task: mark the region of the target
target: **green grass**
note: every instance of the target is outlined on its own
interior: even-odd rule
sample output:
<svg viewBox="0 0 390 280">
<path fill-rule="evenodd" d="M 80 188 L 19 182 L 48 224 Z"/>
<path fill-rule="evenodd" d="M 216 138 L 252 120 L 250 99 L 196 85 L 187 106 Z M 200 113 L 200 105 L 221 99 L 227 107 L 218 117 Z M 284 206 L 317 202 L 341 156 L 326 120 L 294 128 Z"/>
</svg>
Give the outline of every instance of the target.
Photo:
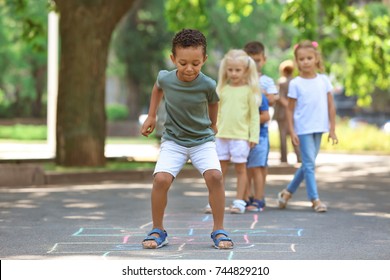
<svg viewBox="0 0 390 280">
<path fill-rule="evenodd" d="M 367 125 L 356 128 L 349 127 L 348 120 L 337 120 L 336 132 L 339 140 L 339 144 L 333 146 L 327 142 L 327 134 L 325 134 L 322 142 L 321 151 L 339 152 L 356 153 L 365 152 L 385 154 L 390 154 L 390 134 L 385 133 L 374 126 Z M 13 126 L 0 126 L 0 142 L 8 142 L 10 141 L 22 143 L 34 143 L 46 141 L 46 136 L 47 130 L 45 125 L 18 125 Z M 141 136 L 137 137 L 121 138 L 107 138 L 105 143 L 112 144 L 120 143 L 123 144 L 155 144 L 160 141 L 152 135 L 149 137 L 145 137 Z M 278 132 L 270 130 L 270 136 L 271 150 L 279 151 L 279 139 Z M 288 141 L 289 151 L 292 151 L 291 141 Z"/>
<path fill-rule="evenodd" d="M 0 139 L 15 140 L 46 140 L 47 136 L 47 127 L 44 125 L 26 125 L 16 124 L 18 125 L 10 126 L 0 126 Z"/>
<path fill-rule="evenodd" d="M 327 142 L 327 138 L 328 134 L 324 134 L 321 149 L 322 152 L 358 153 L 368 153 L 390 155 L 390 134 L 385 133 L 374 126 L 367 125 L 356 128 L 350 128 L 348 124 L 348 120 L 338 120 L 336 130 L 339 141 L 339 145 L 333 145 Z M 46 126 L 26 125 L 16 125 L 14 126 L 0 126 L 0 144 L 5 142 L 30 143 L 46 143 Z M 119 160 L 108 160 L 105 167 L 65 167 L 57 166 L 53 163 L 43 163 L 43 167 L 45 171 L 66 172 L 84 172 L 115 171 L 145 169 L 154 169 L 155 162 L 139 162 Z M 138 136 L 140 137 L 118 138 L 107 138 L 105 143 L 112 144 L 155 144 L 160 143 L 158 139 L 152 136 L 148 137 Z M 275 151 L 279 151 L 279 136 L 277 131 L 270 130 L 270 136 L 271 150 Z M 288 142 L 288 150 L 293 151 L 290 139 Z"/>
<path fill-rule="evenodd" d="M 339 142 L 336 146 L 327 141 L 328 134 L 327 133 L 323 135 L 321 146 L 321 151 L 331 152 L 362 153 L 390 154 L 390 134 L 385 133 L 376 127 L 371 125 L 365 125 L 360 127 L 354 128 L 349 127 L 348 120 L 339 120 L 336 125 L 336 132 Z M 270 140 L 271 150 L 275 150 L 279 151 L 279 136 L 277 131 L 270 131 Z M 288 151 L 293 151 L 291 141 L 288 139 Z"/>
<path fill-rule="evenodd" d="M 130 162 L 124 161 L 112 161 L 114 162 L 108 161 L 104 167 L 68 167 L 58 166 L 53 163 L 47 163 L 43 164 L 43 168 L 45 171 L 64 172 L 91 172 L 91 171 L 95 172 L 102 171 L 119 171 L 134 170 L 141 169 L 139 170 L 148 169 L 153 169 L 156 163 L 152 162 L 138 162 L 128 161 Z"/>
<path fill-rule="evenodd" d="M 122 137 L 112 137 L 106 138 L 106 144 L 157 144 L 161 141 L 160 140 L 152 136 L 147 137 L 141 136 L 137 137 L 126 137 L 128 138 Z"/>
</svg>

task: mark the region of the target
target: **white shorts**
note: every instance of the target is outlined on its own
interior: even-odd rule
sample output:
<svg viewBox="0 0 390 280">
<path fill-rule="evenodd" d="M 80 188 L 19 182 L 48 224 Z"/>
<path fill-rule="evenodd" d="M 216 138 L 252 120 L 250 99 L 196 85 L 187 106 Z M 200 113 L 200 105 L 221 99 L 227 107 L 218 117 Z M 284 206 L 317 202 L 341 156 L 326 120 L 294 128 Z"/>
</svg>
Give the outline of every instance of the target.
<svg viewBox="0 0 390 280">
<path fill-rule="evenodd" d="M 219 160 L 224 161 L 230 161 L 233 163 L 246 163 L 250 150 L 250 146 L 248 141 L 244 140 L 239 140 L 219 138 L 216 138 L 216 142 L 217 152 Z"/>
<path fill-rule="evenodd" d="M 187 162 L 189 160 L 191 160 L 192 165 L 203 175 L 205 171 L 209 170 L 214 169 L 221 171 L 221 166 L 217 154 L 216 150 L 216 146 L 214 142 L 207 142 L 203 144 L 189 148 L 179 145 L 173 141 L 164 141 L 161 145 L 160 153 L 155 168 L 153 175 L 160 172 L 165 172 L 169 173 L 175 178 L 182 168 Z"/>
</svg>

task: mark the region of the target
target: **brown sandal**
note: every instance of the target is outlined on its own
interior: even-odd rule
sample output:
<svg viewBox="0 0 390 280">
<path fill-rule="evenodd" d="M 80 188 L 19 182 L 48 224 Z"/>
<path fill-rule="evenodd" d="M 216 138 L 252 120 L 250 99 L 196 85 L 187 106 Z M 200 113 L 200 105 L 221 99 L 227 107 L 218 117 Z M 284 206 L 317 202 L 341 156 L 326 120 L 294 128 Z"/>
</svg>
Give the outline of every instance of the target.
<svg viewBox="0 0 390 280">
<path fill-rule="evenodd" d="M 311 202 L 313 202 L 313 206 L 312 206 L 315 211 L 319 213 L 322 212 L 327 212 L 327 206 L 318 199 L 315 200 Z"/>
<path fill-rule="evenodd" d="M 282 209 L 286 208 L 288 200 L 291 199 L 292 195 L 292 194 L 285 189 L 278 193 L 278 200 L 279 208 Z"/>
</svg>

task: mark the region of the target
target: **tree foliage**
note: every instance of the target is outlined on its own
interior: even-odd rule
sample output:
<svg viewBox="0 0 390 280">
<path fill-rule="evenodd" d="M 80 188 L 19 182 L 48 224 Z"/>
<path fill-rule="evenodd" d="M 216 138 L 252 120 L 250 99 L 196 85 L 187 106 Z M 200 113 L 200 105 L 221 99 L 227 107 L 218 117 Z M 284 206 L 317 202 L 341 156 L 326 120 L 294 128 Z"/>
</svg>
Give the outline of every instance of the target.
<svg viewBox="0 0 390 280">
<path fill-rule="evenodd" d="M 164 15 L 164 3 L 159 0 L 152 0 L 150 1 L 138 1 L 139 5 L 128 13 L 116 30 L 112 46 L 118 61 L 125 66 L 125 73 L 122 78 L 124 78 L 128 86 L 127 102 L 130 113 L 130 119 L 137 120 L 144 106 L 148 104 L 151 90 L 156 78 L 158 70 L 164 68 L 168 58 L 166 50 L 169 46 L 173 34 L 167 30 L 167 26 Z"/>
<path fill-rule="evenodd" d="M 301 31 L 295 40 L 308 39 L 319 41 L 329 71 L 336 75 L 337 79 L 345 85 L 347 93 L 359 96 L 360 105 L 366 105 L 371 103 L 371 94 L 375 88 L 386 89 L 390 88 L 390 21 L 389 10 L 383 5 L 379 3 L 371 3 L 363 5 L 350 5 L 348 0 L 323 0 L 319 1 L 295 0 L 289 2 L 285 7 L 283 19 L 291 23 Z"/>
<path fill-rule="evenodd" d="M 42 82 L 42 76 L 39 71 L 45 63 L 46 39 L 42 34 L 46 34 L 46 21 L 47 3 L 56 3 L 56 7 L 60 13 L 61 57 L 57 128 L 57 162 L 62 165 L 104 165 L 105 116 L 104 112 L 105 78 L 108 49 L 113 29 L 136 0 L 55 0 L 51 2 L 44 0 L 0 0 L 0 110 L 6 95 L 12 95 L 17 99 L 26 94 L 39 99 L 43 91 L 38 82 Z M 362 6 L 346 0 L 285 0 L 282 22 L 273 17 L 281 6 L 282 0 L 220 0 L 216 1 L 198 0 L 168 0 L 163 2 L 167 25 L 172 33 L 184 28 L 198 28 L 208 36 L 213 59 L 206 64 L 217 69 L 218 60 L 228 48 L 240 48 L 248 40 L 264 40 L 271 54 L 276 53 L 280 56 L 289 51 L 291 44 L 303 38 L 319 41 L 329 71 L 337 76 L 338 80 L 347 87 L 347 92 L 359 95 L 361 101 L 368 104 L 373 88 L 389 89 L 390 83 L 390 27 L 389 10 L 378 3 L 370 3 Z M 145 85 L 164 58 L 161 54 L 164 50 L 165 40 L 156 40 L 161 30 L 154 22 L 156 10 L 149 11 L 157 1 L 136 1 L 144 6 L 128 20 L 133 25 L 127 25 L 122 32 L 131 31 L 132 36 L 124 40 L 118 55 L 127 63 L 128 81 L 140 82 Z M 156 63 L 144 68 L 140 61 L 148 61 L 149 48 L 158 49 L 152 57 Z M 129 55 L 125 53 L 126 45 L 136 46 Z M 291 33 L 288 24 L 292 25 L 298 31 Z M 32 103 L 26 99 L 21 104 Z M 148 75 L 140 76 L 141 70 Z M 212 73 L 214 68 L 205 68 Z"/>
<path fill-rule="evenodd" d="M 384 90 L 389 88 L 390 84 L 390 24 L 389 9 L 380 3 L 368 1 L 368 4 L 362 4 L 360 0 L 356 2 L 345 0 L 289 0 L 284 5 L 284 10 L 279 26 L 284 22 L 290 24 L 295 27 L 297 31 L 291 42 L 284 45 L 289 45 L 303 39 L 315 40 L 319 42 L 324 56 L 328 71 L 335 75 L 337 80 L 346 87 L 347 93 L 359 96 L 360 105 L 371 103 L 371 94 L 376 87 Z M 166 5 L 169 26 L 172 30 L 181 28 L 185 26 L 191 26 L 209 32 L 217 25 L 216 29 L 223 25 L 222 21 L 216 22 L 212 20 L 217 17 L 215 13 L 210 12 L 210 8 L 216 5 L 209 2 L 200 0 L 186 1 L 168 0 Z M 234 25 L 250 17 L 252 21 L 256 20 L 252 15 L 256 6 L 270 4 L 276 6 L 281 2 L 274 0 L 219 0 L 215 3 L 225 9 L 227 14 L 226 21 Z"/>
<path fill-rule="evenodd" d="M 187 1 L 175 0 L 167 0 L 165 6 L 165 12 L 168 23 L 168 27 L 171 31 L 175 31 L 180 30 L 183 28 L 195 28 L 203 31 L 204 32 L 206 31 L 210 21 L 209 20 L 210 16 L 207 8 L 208 2 L 207 0 L 191 0 Z M 191 12 L 195 16 L 188 16 Z"/>
<path fill-rule="evenodd" d="M 45 111 L 42 105 L 46 87 L 46 58 L 47 16 L 47 0 L 27 1 L 20 0 L 16 1 L 4 0 L 0 2 L 0 112 L 0 116 L 5 117 L 11 117 L 32 116 L 39 117 L 44 115 Z"/>
</svg>

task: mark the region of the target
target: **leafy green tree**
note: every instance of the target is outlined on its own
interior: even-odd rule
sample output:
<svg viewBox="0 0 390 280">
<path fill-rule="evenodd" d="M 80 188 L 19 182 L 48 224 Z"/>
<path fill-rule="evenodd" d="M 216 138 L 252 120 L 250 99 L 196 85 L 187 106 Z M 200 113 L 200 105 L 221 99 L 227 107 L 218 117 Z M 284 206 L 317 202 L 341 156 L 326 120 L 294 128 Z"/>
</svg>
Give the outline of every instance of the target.
<svg viewBox="0 0 390 280">
<path fill-rule="evenodd" d="M 191 2 L 176 2 L 185 6 L 179 6 L 180 11 L 174 10 L 172 5 L 165 4 L 166 9 L 164 14 L 164 2 L 156 0 L 145 2 L 141 2 L 128 13 L 116 30 L 112 46 L 115 51 L 116 61 L 111 68 L 119 69 L 116 74 L 126 79 L 129 90 L 128 95 L 128 105 L 132 114 L 131 119 L 136 119 L 143 108 L 148 106 L 150 92 L 158 70 L 169 67 L 166 63 L 170 52 L 170 43 L 173 33 L 183 28 L 203 28 L 208 38 L 208 44 L 209 58 L 203 70 L 216 79 L 220 60 L 224 53 L 231 48 L 242 48 L 247 41 L 260 40 L 266 44 L 269 61 L 266 67 L 266 71 L 276 78 L 278 65 L 284 52 L 277 51 L 281 46 L 285 48 L 285 42 L 281 43 L 280 38 L 291 38 L 286 25 L 280 23 L 280 17 L 284 7 L 277 3 L 266 3 L 254 6 L 251 15 L 243 18 L 239 22 L 228 23 L 229 14 L 226 8 L 209 1 L 205 3 L 204 12 L 207 19 L 207 24 L 196 21 L 191 25 L 186 21 L 182 22 L 173 18 L 167 18 L 167 15 L 175 17 L 182 12 L 184 18 L 188 18 L 187 14 L 190 10 Z M 166 23 L 169 19 L 172 30 L 168 32 Z M 126 70 L 124 75 L 118 65 L 125 65 Z M 110 73 L 116 70 L 112 69 Z"/>
<path fill-rule="evenodd" d="M 284 12 L 281 18 L 283 22 L 291 24 L 298 30 L 290 43 L 283 43 L 288 46 L 302 39 L 317 40 L 320 44 L 329 71 L 336 75 L 338 81 L 346 86 L 347 93 L 358 95 L 360 104 L 362 105 L 371 103 L 371 94 L 376 87 L 386 91 L 390 85 L 390 26 L 389 9 L 378 1 L 367 1 L 366 5 L 363 1 L 335 0 L 291 0 L 284 3 Z M 168 0 L 167 3 L 170 28 L 180 28 L 189 23 L 200 29 L 209 29 L 215 14 L 210 14 L 206 8 L 210 3 L 206 1 L 190 1 Z M 276 6 L 279 2 L 275 0 L 217 0 L 217 5 L 225 8 L 228 14 L 227 20 L 231 23 L 237 23 L 248 17 L 255 21 L 251 16 L 257 5 L 271 4 Z M 198 25 L 196 20 L 204 10 L 206 18 L 202 17 Z M 238 33 L 246 32 L 242 28 Z"/>
<path fill-rule="evenodd" d="M 112 33 L 118 22 L 133 5 L 134 0 L 101 0 L 97 1 L 85 0 L 54 0 L 60 15 L 60 24 L 61 52 L 60 59 L 56 138 L 57 142 L 56 157 L 56 164 L 67 166 L 98 166 L 106 164 L 104 154 L 106 131 L 105 98 L 105 77 L 107 62 L 107 55 Z"/>
<path fill-rule="evenodd" d="M 150 93 L 156 78 L 158 70 L 166 67 L 167 55 L 167 51 L 169 51 L 170 43 L 173 34 L 167 30 L 166 22 L 164 16 L 164 5 L 163 1 L 157 0 L 140 1 L 137 6 L 128 13 L 116 30 L 113 44 L 113 48 L 118 60 L 126 66 L 125 77 L 128 89 L 127 102 L 130 114 L 130 119 L 137 120 L 144 106 L 148 105 Z"/>
<path fill-rule="evenodd" d="M 60 15 L 61 57 L 60 62 L 57 127 L 57 149 L 56 160 L 58 164 L 70 166 L 96 166 L 105 164 L 104 154 L 106 123 L 104 104 L 105 74 L 107 63 L 108 48 L 113 30 L 121 18 L 138 1 L 134 0 L 53 0 Z M 355 6 L 348 5 L 350 1 L 334 0 L 329 1 L 291 0 L 286 5 L 287 11 L 294 4 L 300 4 L 294 12 L 284 18 L 293 24 L 295 19 L 297 28 L 305 31 L 305 37 L 316 39 L 316 33 L 327 58 L 326 61 L 332 61 L 332 54 L 336 65 L 347 65 L 343 71 L 345 82 L 350 91 L 358 93 L 362 97 L 367 95 L 374 86 L 384 87 L 389 85 L 389 27 L 388 12 L 378 16 L 377 8 L 371 11 Z M 165 0 L 169 28 L 176 31 L 182 27 L 199 28 L 211 37 L 223 32 L 207 33 L 206 27 L 210 27 L 214 14 L 210 14 L 210 8 L 213 1 L 199 0 L 180 1 L 176 0 Z M 255 6 L 280 2 L 275 0 L 217 0 L 217 4 L 225 9 L 228 22 L 236 24 L 254 12 Z M 23 5 L 32 1 L 16 0 L 12 2 Z M 245 34 L 244 30 L 236 29 L 236 34 Z M 231 39 L 227 36 L 219 35 L 227 41 Z M 306 25 L 302 19 L 307 19 L 310 24 Z M 29 18 L 23 18 L 22 22 L 27 23 Z M 337 57 L 343 58 L 340 63 Z M 217 26 L 224 23 L 216 22 Z"/>
<path fill-rule="evenodd" d="M 214 5 L 208 9 L 210 12 L 210 25 L 208 29 L 208 40 L 210 47 L 211 54 L 209 58 L 211 61 L 206 64 L 206 68 L 216 79 L 219 63 L 223 55 L 231 48 L 243 48 L 246 43 L 250 41 L 260 41 L 265 45 L 266 49 L 267 63 L 262 71 L 275 79 L 278 77 L 278 66 L 280 62 L 287 54 L 288 45 L 293 35 L 294 30 L 292 30 L 285 24 L 280 22 L 280 17 L 284 7 L 278 2 L 274 2 L 267 1 L 260 5 L 254 5 L 249 15 L 245 17 L 241 17 L 238 22 L 235 17 L 231 17 L 227 8 L 218 5 Z"/>
<path fill-rule="evenodd" d="M 18 117 L 27 116 L 40 117 L 44 115 L 45 111 L 42 105 L 43 101 L 43 97 L 46 89 L 46 55 L 47 11 L 47 0 L 39 0 L 32 2 L 4 0 L 0 2 L 0 46 L 0 87 L 2 92 L 3 98 L 0 114 L 4 117 Z"/>
<path fill-rule="evenodd" d="M 283 19 L 291 23 L 301 31 L 296 40 L 305 39 L 318 40 L 326 59 L 328 70 L 337 76 L 338 80 L 345 84 L 347 93 L 359 96 L 360 105 L 367 105 L 371 103 L 371 94 L 376 87 L 384 90 L 390 88 L 390 21 L 389 10 L 383 5 L 379 3 L 370 3 L 362 5 L 361 1 L 353 5 L 349 5 L 351 1 L 343 0 L 324 0 L 320 1 L 308 0 L 295 0 L 289 2 L 285 7 Z"/>
<path fill-rule="evenodd" d="M 219 63 L 223 55 L 231 48 L 242 48 L 247 42 L 255 40 L 263 42 L 266 47 L 267 63 L 264 70 L 265 73 L 276 79 L 278 78 L 278 66 L 280 62 L 291 54 L 290 49 L 291 41 L 297 31 L 288 23 L 281 22 L 280 18 L 283 11 L 283 5 L 280 1 L 270 0 L 229 0 L 207 1 L 186 1 L 168 0 L 166 3 L 166 14 L 169 28 L 173 31 L 183 28 L 195 28 L 201 30 L 206 36 L 208 40 L 209 58 L 203 70 L 213 77 L 217 78 Z M 197 21 L 200 16 L 202 12 L 201 20 Z"/>
</svg>

